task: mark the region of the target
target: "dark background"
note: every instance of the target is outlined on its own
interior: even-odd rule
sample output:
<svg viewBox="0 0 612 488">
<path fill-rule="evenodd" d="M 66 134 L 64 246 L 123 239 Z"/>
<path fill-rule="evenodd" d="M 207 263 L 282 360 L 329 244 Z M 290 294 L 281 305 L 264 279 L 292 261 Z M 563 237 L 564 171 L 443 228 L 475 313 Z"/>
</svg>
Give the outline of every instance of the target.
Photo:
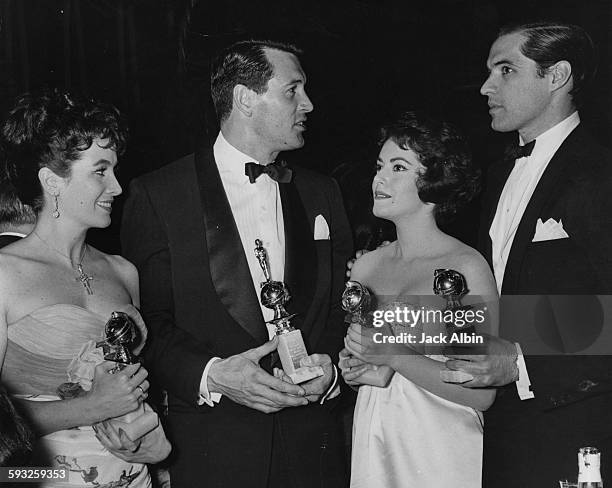
<svg viewBox="0 0 612 488">
<path fill-rule="evenodd" d="M 424 108 L 456 123 L 470 139 L 476 163 L 484 168 L 499 155 L 510 134 L 495 134 L 489 127 L 486 99 L 478 94 L 486 75 L 485 63 L 489 47 L 501 25 L 511 22 L 548 18 L 573 22 L 585 27 L 599 47 L 600 71 L 580 117 L 602 143 L 609 145 L 612 133 L 612 0 L 399 0 L 377 1 L 339 0 L 279 1 L 229 0 L 225 1 L 183 0 L 0 0 L 0 112 L 4 114 L 17 94 L 46 85 L 81 90 L 117 105 L 129 121 L 131 136 L 128 152 L 121 160 L 121 181 L 125 190 L 130 179 L 193 151 L 195 142 L 216 137 L 217 128 L 208 86 L 210 56 L 220 48 L 238 39 L 254 36 L 294 41 L 305 51 L 301 60 L 308 77 L 307 90 L 316 110 L 309 116 L 306 148 L 286 154 L 286 159 L 335 176 L 341 184 L 349 214 L 358 235 L 358 246 L 373 244 L 362 231 L 370 224 L 370 185 L 376 153 L 376 130 L 383 117 L 402 108 Z M 448 230 L 470 243 L 474 243 L 478 202 L 468 208 Z M 119 206 L 110 229 L 90 232 L 90 239 L 104 250 L 118 252 Z"/>
</svg>

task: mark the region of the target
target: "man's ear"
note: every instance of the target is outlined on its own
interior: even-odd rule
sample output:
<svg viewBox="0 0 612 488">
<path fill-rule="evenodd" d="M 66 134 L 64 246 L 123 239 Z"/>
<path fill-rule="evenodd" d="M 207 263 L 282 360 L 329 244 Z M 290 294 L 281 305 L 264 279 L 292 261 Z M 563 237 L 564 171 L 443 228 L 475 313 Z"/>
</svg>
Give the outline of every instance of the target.
<svg viewBox="0 0 612 488">
<path fill-rule="evenodd" d="M 551 76 L 551 87 L 553 91 L 561 88 L 567 84 L 571 80 L 572 76 L 572 72 L 571 65 L 569 62 L 563 60 L 556 63 L 552 66 L 548 70 Z"/>
<path fill-rule="evenodd" d="M 60 177 L 50 169 L 46 167 L 42 167 L 38 173 L 38 177 L 44 192 L 52 196 L 59 195 L 61 189 L 64 183 L 63 178 Z"/>
<path fill-rule="evenodd" d="M 244 116 L 250 117 L 252 113 L 253 106 L 255 101 L 255 97 L 256 93 L 244 85 L 240 84 L 236 84 L 233 89 L 233 104 L 234 108 L 241 112 Z"/>
</svg>

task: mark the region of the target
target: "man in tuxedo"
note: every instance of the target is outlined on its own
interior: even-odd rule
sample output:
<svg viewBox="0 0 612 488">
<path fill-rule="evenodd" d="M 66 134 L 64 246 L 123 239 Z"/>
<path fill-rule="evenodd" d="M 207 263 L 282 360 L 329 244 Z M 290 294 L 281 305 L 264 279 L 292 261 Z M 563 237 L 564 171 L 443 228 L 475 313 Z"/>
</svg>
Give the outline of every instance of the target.
<svg viewBox="0 0 612 488">
<path fill-rule="evenodd" d="M 499 386 L 497 401 L 485 415 L 484 487 L 531 487 L 556 486 L 559 480 L 576 478 L 577 470 L 577 450 L 590 444 L 603 450 L 602 475 L 610 480 L 612 448 L 612 362 L 609 356 L 588 355 L 589 342 L 596 341 L 603 322 L 597 294 L 610 294 L 612 288 L 612 157 L 609 151 L 595 142 L 584 129 L 577 110 L 586 87 L 595 72 L 593 43 L 581 27 L 559 23 L 522 24 L 503 29 L 490 49 L 487 65 L 490 73 L 480 91 L 487 98 L 494 131 L 518 131 L 518 146 L 508 151 L 506 159 L 490 167 L 483 203 L 480 246 L 494 272 L 501 297 L 500 338 L 489 338 L 487 355 L 456 356 L 447 363 L 448 368 L 468 372 L 475 378 L 462 385 L 466 387 Z M 583 341 L 594 330 L 593 341 Z"/>
<path fill-rule="evenodd" d="M 24 237 L 31 232 L 34 227 L 36 220 L 36 215 L 30 207 L 21 203 L 13 191 L 12 186 L 6 182 L 0 182 L 0 248 Z"/>
<path fill-rule="evenodd" d="M 339 190 L 334 180 L 298 167 L 290 168 L 276 158 L 280 152 L 303 147 L 307 116 L 314 108 L 305 91 L 306 77 L 298 59 L 299 51 L 291 45 L 266 41 L 245 41 L 230 46 L 214 61 L 211 73 L 211 90 L 221 129 L 214 144 L 205 144 L 195 152 L 157 171 L 136 179 L 131 185 L 122 228 L 123 252 L 140 271 L 142 313 L 150 330 L 146 354 L 147 366 L 153 377 L 169 394 L 169 431 L 174 448 L 171 475 L 173 488 L 190 487 L 200 484 L 212 487 L 280 487 L 345 486 L 341 429 L 334 415 L 337 375 L 334 365 L 345 334 L 339 302 L 343 286 L 344 266 L 352 250 L 352 241 Z M 260 239 L 267 252 L 272 280 L 285 281 L 292 296 L 287 306 L 289 313 L 299 313 L 291 324 L 300 329 L 309 352 L 317 352 L 309 357 L 309 364 L 322 366 L 324 375 L 296 386 L 279 374 L 273 325 L 269 324 L 274 312 L 260 305 L 259 294 L 264 275 L 254 253 L 255 239 Z"/>
</svg>

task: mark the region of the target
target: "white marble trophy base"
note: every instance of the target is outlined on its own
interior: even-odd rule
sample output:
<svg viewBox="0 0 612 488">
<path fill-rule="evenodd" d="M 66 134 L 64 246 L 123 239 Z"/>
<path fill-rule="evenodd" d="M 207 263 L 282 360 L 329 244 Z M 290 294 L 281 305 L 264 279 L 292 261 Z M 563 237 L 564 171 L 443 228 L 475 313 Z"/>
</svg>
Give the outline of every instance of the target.
<svg viewBox="0 0 612 488">
<path fill-rule="evenodd" d="M 300 330 L 294 330 L 279 335 L 278 352 L 284 371 L 292 380 L 295 385 L 323 375 L 324 373 L 323 369 L 318 366 L 301 366 L 300 361 L 308 355 Z"/>
</svg>

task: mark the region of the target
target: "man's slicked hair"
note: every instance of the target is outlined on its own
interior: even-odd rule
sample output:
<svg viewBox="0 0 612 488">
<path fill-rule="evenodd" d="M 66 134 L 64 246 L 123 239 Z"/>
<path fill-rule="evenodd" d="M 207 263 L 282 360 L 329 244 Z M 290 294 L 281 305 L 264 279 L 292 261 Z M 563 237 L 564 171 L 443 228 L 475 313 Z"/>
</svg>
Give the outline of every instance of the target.
<svg viewBox="0 0 612 488">
<path fill-rule="evenodd" d="M 536 23 L 515 24 L 504 27 L 499 31 L 499 36 L 518 33 L 522 35 L 525 39 L 520 48 L 522 54 L 536 62 L 539 76 L 544 76 L 547 70 L 557 62 L 564 60 L 570 63 L 572 71 L 573 85 L 570 94 L 575 106 L 579 107 L 583 102 L 585 90 L 595 76 L 597 69 L 597 56 L 596 49 L 592 40 L 585 30 L 581 26 L 559 22 L 540 22 Z"/>
<path fill-rule="evenodd" d="M 274 75 L 273 67 L 267 58 L 265 51 L 267 49 L 278 50 L 299 56 L 302 52 L 294 45 L 282 42 L 266 40 L 248 40 L 235 43 L 225 49 L 213 60 L 211 68 L 211 94 L 219 122 L 225 121 L 231 113 L 233 101 L 233 90 L 236 85 L 241 84 L 259 94 L 265 93 L 268 82 Z"/>
</svg>

